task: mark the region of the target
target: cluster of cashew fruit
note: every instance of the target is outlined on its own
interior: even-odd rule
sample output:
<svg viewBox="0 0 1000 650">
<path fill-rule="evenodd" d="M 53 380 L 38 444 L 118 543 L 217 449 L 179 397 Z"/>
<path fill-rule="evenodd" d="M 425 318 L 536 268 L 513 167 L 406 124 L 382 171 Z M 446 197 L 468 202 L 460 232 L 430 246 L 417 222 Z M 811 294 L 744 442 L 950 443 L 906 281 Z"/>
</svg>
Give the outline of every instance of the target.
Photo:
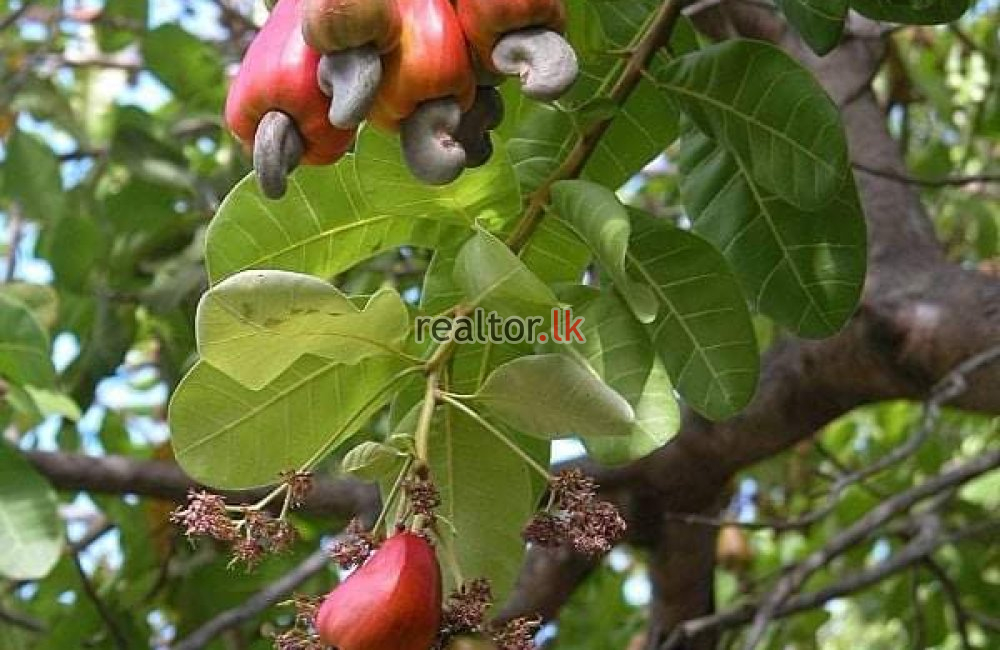
<svg viewBox="0 0 1000 650">
<path fill-rule="evenodd" d="M 384 131 L 399 134 L 406 163 L 414 175 L 426 184 L 441 185 L 452 182 L 466 169 L 484 165 L 492 155 L 491 131 L 503 120 L 503 102 L 495 87 L 506 75 L 519 77 L 524 94 L 534 99 L 551 102 L 566 93 L 578 75 L 577 55 L 562 34 L 567 19 L 563 0 L 280 0 L 248 51 L 227 100 L 226 120 L 234 134 L 254 150 L 254 164 L 263 194 L 278 199 L 286 192 L 288 175 L 300 164 L 323 165 L 336 162 L 351 146 L 358 127 L 365 121 Z"/>
</svg>

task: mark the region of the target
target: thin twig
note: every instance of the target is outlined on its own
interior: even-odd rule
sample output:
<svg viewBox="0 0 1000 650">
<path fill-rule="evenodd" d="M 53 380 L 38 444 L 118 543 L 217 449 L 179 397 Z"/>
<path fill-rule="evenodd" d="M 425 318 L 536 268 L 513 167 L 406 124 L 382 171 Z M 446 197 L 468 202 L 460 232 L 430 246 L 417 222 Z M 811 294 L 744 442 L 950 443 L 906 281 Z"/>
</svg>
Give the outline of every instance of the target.
<svg viewBox="0 0 1000 650">
<path fill-rule="evenodd" d="M 893 170 L 875 168 L 859 163 L 853 163 L 852 167 L 859 171 L 876 176 L 912 185 L 930 188 L 961 187 L 979 184 L 993 184 L 1000 183 L 1000 174 L 978 174 L 954 176 L 932 179 L 923 179 Z"/>
<path fill-rule="evenodd" d="M 23 219 L 20 207 L 15 201 L 9 206 L 8 213 L 8 253 L 2 277 L 0 284 L 6 284 L 12 282 L 16 273 L 18 254 L 18 249 L 20 245 L 23 234 Z"/>
<path fill-rule="evenodd" d="M 33 633 L 42 633 L 46 631 L 46 626 L 40 621 L 30 616 L 17 612 L 6 610 L 0 607 L 0 621 L 23 629 Z"/>
<path fill-rule="evenodd" d="M 856 484 L 862 484 L 868 479 L 896 465 L 916 453 L 930 435 L 939 417 L 941 408 L 963 394 L 968 389 L 968 376 L 1000 360 L 1000 345 L 972 357 L 960 364 L 934 387 L 925 406 L 921 424 L 905 442 L 875 463 L 841 476 L 830 489 L 824 504 L 812 512 L 790 519 L 761 519 L 753 521 L 745 521 L 694 514 L 668 513 L 664 516 L 668 519 L 694 525 L 713 527 L 735 526 L 749 530 L 772 530 L 780 532 L 807 528 L 833 513 L 845 491 Z"/>
<path fill-rule="evenodd" d="M 36 0 L 24 0 L 19 8 L 13 11 L 0 20 L 0 33 L 15 24 L 34 4 Z"/>
<path fill-rule="evenodd" d="M 98 593 L 83 568 L 78 554 L 74 553 L 71 557 L 80 579 L 84 593 L 92 603 L 113 638 L 115 646 L 119 650 L 128 650 L 128 642 L 116 622 L 112 613 Z"/>
<path fill-rule="evenodd" d="M 788 570 L 769 595 L 764 597 L 755 617 L 753 626 L 747 637 L 743 647 L 750 650 L 758 646 L 769 623 L 798 589 L 818 570 L 869 537 L 877 529 L 924 500 L 940 495 L 1000 466 L 1000 449 L 995 449 L 967 463 L 924 482 L 881 503 L 851 525 L 836 535 L 825 545 Z"/>
<path fill-rule="evenodd" d="M 897 553 L 871 568 L 852 575 L 821 589 L 792 597 L 773 614 L 773 619 L 780 619 L 819 608 L 832 601 L 867 589 L 911 567 L 944 546 L 955 544 L 976 537 L 992 535 L 1000 526 L 1000 521 L 990 521 L 949 533 L 929 534 L 926 529 L 928 521 L 937 518 L 925 518 L 924 531 Z M 678 650 L 685 647 L 685 642 L 714 630 L 734 629 L 752 621 L 760 605 L 753 603 L 747 603 L 718 613 L 689 621 L 676 628 L 659 650 Z M 970 612 L 970 616 L 979 623 L 979 617 L 976 612 Z"/>
<path fill-rule="evenodd" d="M 199 650 L 207 646 L 221 634 L 255 618 L 272 606 L 280 602 L 306 582 L 326 569 L 329 565 L 329 557 L 325 548 L 319 548 L 292 571 L 263 589 L 237 607 L 225 611 L 214 617 L 192 633 L 185 639 L 172 646 L 172 650 Z"/>
<path fill-rule="evenodd" d="M 922 563 L 940 584 L 946 598 L 949 603 L 955 617 L 955 625 L 960 641 L 963 650 L 974 650 L 969 633 L 969 615 L 962 603 L 960 590 L 942 566 L 935 561 L 932 556 L 928 556 Z"/>
</svg>

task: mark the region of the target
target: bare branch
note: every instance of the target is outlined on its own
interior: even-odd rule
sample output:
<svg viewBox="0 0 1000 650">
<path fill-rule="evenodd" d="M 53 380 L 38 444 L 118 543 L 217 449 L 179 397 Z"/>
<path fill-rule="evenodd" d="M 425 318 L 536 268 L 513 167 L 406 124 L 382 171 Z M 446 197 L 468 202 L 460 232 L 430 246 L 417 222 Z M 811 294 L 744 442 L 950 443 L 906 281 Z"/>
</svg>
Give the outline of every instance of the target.
<svg viewBox="0 0 1000 650">
<path fill-rule="evenodd" d="M 176 463 L 164 461 L 142 461 L 120 456 L 97 457 L 64 453 L 44 452 L 26 452 L 27 459 L 58 488 L 65 490 L 79 490 L 109 494 L 133 494 L 163 499 L 181 503 L 186 501 L 189 490 L 201 487 L 186 476 Z M 301 512 L 315 515 L 348 519 L 355 516 L 370 516 L 372 512 L 378 514 L 379 500 L 376 486 L 349 479 L 337 480 L 318 480 L 306 500 Z M 221 492 L 232 502 L 252 502 L 258 500 L 267 493 L 267 489 L 243 492 Z"/>
<path fill-rule="evenodd" d="M 172 650 L 199 650 L 207 646 L 222 633 L 252 620 L 271 607 L 286 598 L 303 584 L 329 567 L 329 558 L 326 550 L 321 548 L 308 557 L 295 569 L 260 591 L 238 607 L 225 611 L 210 620 L 192 633 L 185 639 L 172 646 Z"/>
<path fill-rule="evenodd" d="M 881 503 L 853 524 L 831 538 L 829 542 L 796 565 L 788 568 L 786 573 L 770 594 L 764 597 L 754 620 L 754 625 L 747 638 L 743 648 L 756 648 L 766 630 L 767 626 L 781 608 L 806 582 L 817 571 L 859 543 L 870 537 L 873 532 L 922 501 L 948 491 L 1000 466 L 1000 449 L 996 449 L 969 462 L 888 499 Z"/>
<path fill-rule="evenodd" d="M 114 641 L 115 647 L 119 650 L 128 650 L 128 641 L 118 626 L 112 613 L 98 593 L 82 566 L 78 554 L 72 554 L 72 560 L 79 576 L 84 593 L 94 606 Z"/>
<path fill-rule="evenodd" d="M 1000 183 L 1000 175 L 994 174 L 977 174 L 947 177 L 935 179 L 923 179 L 892 170 L 884 170 L 854 162 L 853 167 L 858 170 L 872 175 L 894 180 L 908 184 L 930 188 L 961 187 L 971 185 L 980 185 Z"/>
</svg>

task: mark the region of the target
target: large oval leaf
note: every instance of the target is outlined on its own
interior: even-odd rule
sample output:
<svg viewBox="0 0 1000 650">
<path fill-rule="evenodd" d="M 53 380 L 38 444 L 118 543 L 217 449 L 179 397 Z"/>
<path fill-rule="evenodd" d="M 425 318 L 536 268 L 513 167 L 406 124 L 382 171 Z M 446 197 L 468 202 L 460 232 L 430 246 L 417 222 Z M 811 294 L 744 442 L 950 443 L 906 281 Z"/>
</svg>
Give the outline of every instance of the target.
<svg viewBox="0 0 1000 650">
<path fill-rule="evenodd" d="M 726 255 L 756 309 L 803 336 L 826 337 L 838 331 L 855 312 L 864 283 L 867 256 L 865 220 L 852 175 L 847 175 L 843 188 L 825 206 L 813 212 L 802 211 L 755 182 L 743 162 L 699 132 L 692 131 L 686 138 L 681 164 L 684 174 L 682 189 L 685 205 L 694 220 L 694 230 L 711 242 Z"/>
<path fill-rule="evenodd" d="M 441 407 L 432 429 L 430 452 L 431 473 L 441 493 L 442 504 L 438 512 L 447 521 L 436 529 L 455 550 L 456 559 L 466 580 L 483 577 L 490 580 L 496 602 L 504 602 L 519 572 L 525 551 L 521 531 L 536 509 L 543 488 L 528 465 L 502 442 L 470 417 L 450 407 Z M 445 571 L 446 581 L 453 583 L 450 572 Z"/>
<path fill-rule="evenodd" d="M 555 295 L 503 242 L 484 230 L 480 230 L 461 248 L 454 264 L 453 280 L 463 291 L 470 304 L 494 311 L 503 317 L 546 315 L 549 310 L 557 304 Z"/>
<path fill-rule="evenodd" d="M 38 387 L 49 387 L 54 383 L 55 373 L 50 357 L 50 348 L 48 336 L 28 306 L 10 295 L 0 294 L 0 376 L 20 385 L 32 385 Z"/>
<path fill-rule="evenodd" d="M 197 315 L 199 351 L 203 359 L 249 388 L 259 390 L 275 379 L 304 354 L 313 354 L 331 364 L 354 364 L 367 357 L 383 355 L 403 356 L 402 347 L 410 328 L 409 313 L 400 296 L 392 289 L 380 292 L 371 299 L 364 310 L 358 310 L 345 295 L 328 283 L 311 276 L 280 271 L 249 271 L 235 275 L 218 285 L 203 296 Z"/>
<path fill-rule="evenodd" d="M 0 549 L 0 575 L 11 580 L 33 580 L 45 577 L 57 563 L 63 547 L 62 525 L 58 513 L 58 501 L 55 493 L 46 480 L 35 471 L 19 451 L 0 440 Z"/>
<path fill-rule="evenodd" d="M 703 239 L 638 211 L 633 211 L 633 234 L 629 256 L 631 274 L 652 288 L 659 302 L 660 314 L 650 330 L 654 345 L 679 392 L 691 406 L 709 418 L 720 419 L 731 416 L 746 406 L 755 392 L 759 371 L 758 347 L 743 293 L 725 258 Z"/>
<path fill-rule="evenodd" d="M 511 427 L 526 434 L 552 439 L 576 435 L 581 437 L 629 435 L 635 420 L 635 412 L 626 400 L 605 383 L 590 369 L 571 357 L 557 354 L 523 357 L 505 364 L 491 374 L 475 397 L 476 402 L 483 405 L 488 411 Z"/>
<path fill-rule="evenodd" d="M 461 212 L 441 210 L 428 212 L 392 213 L 375 210 L 360 186 L 354 170 L 354 156 L 348 156 L 334 167 L 303 167 L 290 177 L 288 194 L 277 202 L 263 197 L 253 176 L 246 177 L 227 197 L 209 228 L 206 245 L 206 262 L 213 284 L 237 272 L 252 269 L 276 269 L 306 273 L 324 278 L 332 277 L 382 252 L 406 245 L 432 248 L 466 238 L 476 216 Z"/>
<path fill-rule="evenodd" d="M 489 163 L 477 169 L 465 171 L 458 180 L 443 186 L 431 186 L 417 180 L 404 163 L 398 135 L 386 134 L 370 128 L 363 131 L 358 141 L 355 159 L 355 165 L 360 187 L 369 206 L 375 213 L 407 216 L 422 215 L 448 216 L 470 224 L 476 223 L 493 231 L 499 230 L 519 214 L 521 206 L 521 196 L 515 172 L 508 159 L 502 141 L 494 139 L 494 153 Z"/>
<path fill-rule="evenodd" d="M 734 40 L 711 46 L 673 61 L 659 82 L 700 129 L 717 141 L 740 160 L 758 183 L 794 205 L 806 209 L 818 209 L 841 189 L 849 168 L 846 139 L 837 107 L 809 71 L 776 47 L 758 41 Z"/>
<path fill-rule="evenodd" d="M 354 365 L 333 365 L 314 356 L 304 356 L 276 380 L 259 391 L 249 390 L 206 362 L 199 362 L 177 387 L 170 404 L 169 415 L 175 457 L 187 473 L 197 481 L 219 489 L 244 489 L 277 483 L 280 472 L 297 469 L 348 439 L 393 395 L 406 365 L 394 357 L 375 357 Z"/>
</svg>

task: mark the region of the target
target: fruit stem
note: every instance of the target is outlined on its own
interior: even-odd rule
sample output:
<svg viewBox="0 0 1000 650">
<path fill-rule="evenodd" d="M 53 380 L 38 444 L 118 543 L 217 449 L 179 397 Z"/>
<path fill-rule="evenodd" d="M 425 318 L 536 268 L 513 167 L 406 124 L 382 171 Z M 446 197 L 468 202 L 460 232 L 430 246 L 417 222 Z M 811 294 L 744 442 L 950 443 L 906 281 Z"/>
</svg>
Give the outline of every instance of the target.
<svg viewBox="0 0 1000 650">
<path fill-rule="evenodd" d="M 396 479 L 384 503 L 378 519 L 371 530 L 377 535 L 380 529 L 385 523 L 390 511 L 391 511 L 406 478 L 410 472 L 414 462 L 412 457 L 408 457 Z"/>
</svg>

